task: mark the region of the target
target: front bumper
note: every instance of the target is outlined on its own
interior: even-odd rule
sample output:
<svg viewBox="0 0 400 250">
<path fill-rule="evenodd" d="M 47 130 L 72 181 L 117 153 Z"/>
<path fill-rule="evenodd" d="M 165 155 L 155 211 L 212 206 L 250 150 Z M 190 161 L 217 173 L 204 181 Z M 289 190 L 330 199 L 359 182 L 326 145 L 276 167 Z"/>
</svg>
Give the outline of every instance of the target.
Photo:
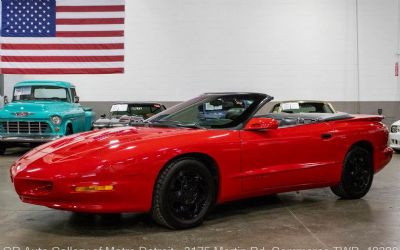
<svg viewBox="0 0 400 250">
<path fill-rule="evenodd" d="M 389 143 L 390 147 L 396 149 L 400 149 L 400 133 L 390 133 L 389 138 Z"/>
<path fill-rule="evenodd" d="M 83 182 L 71 180 L 52 180 L 46 181 L 34 179 L 20 178 L 12 178 L 16 191 L 23 202 L 31 204 L 43 206 L 55 209 L 61 210 L 90 213 L 111 213 L 134 212 L 149 212 L 151 201 L 151 192 L 144 192 L 137 183 L 141 183 L 137 179 L 132 180 L 122 180 L 94 182 Z M 108 191 L 78 192 L 74 189 L 79 186 L 112 185 L 114 190 Z"/>
<path fill-rule="evenodd" d="M 56 135 L 42 135 L 18 136 L 14 136 L 0 135 L 0 142 L 20 143 L 28 143 L 35 142 L 40 143 L 49 142 L 60 138 L 62 136 Z"/>
</svg>

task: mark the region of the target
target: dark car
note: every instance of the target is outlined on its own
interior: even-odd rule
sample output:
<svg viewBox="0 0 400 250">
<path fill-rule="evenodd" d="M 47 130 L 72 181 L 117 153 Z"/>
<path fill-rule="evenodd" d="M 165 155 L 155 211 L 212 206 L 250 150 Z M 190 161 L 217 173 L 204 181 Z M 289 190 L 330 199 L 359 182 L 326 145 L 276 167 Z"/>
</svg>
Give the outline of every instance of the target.
<svg viewBox="0 0 400 250">
<path fill-rule="evenodd" d="M 293 101 L 288 101 L 280 102 L 274 105 L 270 112 L 271 113 L 333 113 L 331 114 L 336 113 L 335 109 L 333 107 L 330 103 L 322 101 L 310 101 L 300 100 L 297 100 Z"/>
<path fill-rule="evenodd" d="M 117 127 L 128 126 L 135 123 L 140 123 L 154 115 L 166 110 L 165 106 L 159 103 L 117 103 L 112 105 L 110 111 L 108 115 L 102 115 L 100 119 L 96 120 L 96 122 L 92 125 L 96 129 Z"/>
</svg>

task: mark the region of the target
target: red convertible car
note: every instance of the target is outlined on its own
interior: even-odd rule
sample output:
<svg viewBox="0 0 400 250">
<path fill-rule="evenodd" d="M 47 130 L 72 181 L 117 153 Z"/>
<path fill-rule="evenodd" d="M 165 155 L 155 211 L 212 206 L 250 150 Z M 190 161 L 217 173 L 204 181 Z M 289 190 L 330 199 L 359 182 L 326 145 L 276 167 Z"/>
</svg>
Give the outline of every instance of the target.
<svg viewBox="0 0 400 250">
<path fill-rule="evenodd" d="M 138 127 L 126 127 L 88 132 L 69 136 L 33 149 L 15 162 L 11 168 L 11 177 L 20 199 L 24 202 L 70 211 L 100 213 L 149 212 L 156 222 L 173 229 L 182 229 L 196 226 L 201 223 L 212 206 L 223 202 L 256 196 L 311 188 L 330 187 L 335 194 L 346 199 L 357 199 L 366 195 L 371 186 L 374 174 L 381 170 L 391 159 L 393 151 L 387 146 L 388 136 L 387 127 L 381 123 L 382 117 L 340 113 L 330 114 L 264 114 L 261 108 L 274 98 L 264 94 L 254 93 L 208 93 L 173 107 L 154 116 Z"/>
</svg>

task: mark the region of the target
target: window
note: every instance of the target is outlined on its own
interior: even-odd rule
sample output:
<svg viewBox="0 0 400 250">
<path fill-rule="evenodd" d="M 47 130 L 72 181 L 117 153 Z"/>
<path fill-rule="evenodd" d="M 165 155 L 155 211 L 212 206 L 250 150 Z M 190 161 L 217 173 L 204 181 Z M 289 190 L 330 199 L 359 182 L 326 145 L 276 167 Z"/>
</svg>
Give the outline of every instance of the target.
<svg viewBox="0 0 400 250">
<path fill-rule="evenodd" d="M 77 97 L 76 90 L 75 88 L 71 88 L 70 91 L 71 89 L 71 101 L 74 102 L 75 102 L 75 98 Z"/>
<path fill-rule="evenodd" d="M 235 127 L 245 120 L 257 107 L 266 96 L 255 94 L 233 94 L 231 95 L 205 95 L 178 105 L 158 114 L 148 120 L 150 123 L 173 124 L 181 126 L 197 126 L 209 128 L 226 128 Z"/>
<path fill-rule="evenodd" d="M 23 87 L 15 87 L 14 91 L 13 101 L 38 100 L 42 100 L 47 101 L 49 100 L 54 101 L 69 101 L 69 97 L 67 93 L 67 89 L 61 87 L 51 86 L 25 86 Z"/>
</svg>

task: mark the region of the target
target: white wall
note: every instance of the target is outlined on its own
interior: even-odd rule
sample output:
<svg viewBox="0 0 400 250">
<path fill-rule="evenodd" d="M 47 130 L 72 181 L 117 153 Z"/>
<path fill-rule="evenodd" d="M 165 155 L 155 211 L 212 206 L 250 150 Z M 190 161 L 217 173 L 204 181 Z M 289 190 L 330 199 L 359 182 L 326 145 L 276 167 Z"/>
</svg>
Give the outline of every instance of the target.
<svg viewBox="0 0 400 250">
<path fill-rule="evenodd" d="M 400 83 L 394 75 L 394 66 L 397 59 L 396 52 L 400 45 L 399 36 L 400 29 L 399 0 L 359 0 L 360 4 L 359 8 L 360 60 L 360 81 L 361 85 L 360 92 L 361 101 L 382 101 L 386 100 L 391 101 L 400 101 Z"/>
<path fill-rule="evenodd" d="M 180 101 L 207 91 L 256 91 L 265 92 L 275 96 L 277 100 L 288 99 L 321 99 L 335 101 L 357 101 L 358 97 L 357 77 L 356 0 L 172 0 L 126 0 L 126 73 L 122 75 L 104 75 L 94 76 L 82 75 L 46 76 L 6 76 L 6 86 L 8 93 L 15 82 L 26 79 L 53 79 L 71 81 L 77 85 L 82 101 L 150 100 L 171 101 Z M 400 101 L 399 83 L 394 76 L 395 52 L 397 48 L 398 22 L 398 0 L 359 0 L 360 54 L 360 101 Z"/>
</svg>

